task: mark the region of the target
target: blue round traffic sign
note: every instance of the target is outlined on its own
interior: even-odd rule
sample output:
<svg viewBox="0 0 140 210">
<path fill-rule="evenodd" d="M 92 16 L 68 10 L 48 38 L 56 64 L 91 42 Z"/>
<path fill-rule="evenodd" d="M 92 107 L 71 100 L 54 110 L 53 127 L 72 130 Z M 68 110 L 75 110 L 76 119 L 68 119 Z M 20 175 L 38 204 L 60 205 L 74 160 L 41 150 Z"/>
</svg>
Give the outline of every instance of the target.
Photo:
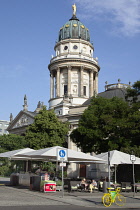
<svg viewBox="0 0 140 210">
<path fill-rule="evenodd" d="M 64 150 L 60 150 L 59 152 L 59 156 L 62 158 L 64 158 L 66 156 L 66 152 Z"/>
</svg>

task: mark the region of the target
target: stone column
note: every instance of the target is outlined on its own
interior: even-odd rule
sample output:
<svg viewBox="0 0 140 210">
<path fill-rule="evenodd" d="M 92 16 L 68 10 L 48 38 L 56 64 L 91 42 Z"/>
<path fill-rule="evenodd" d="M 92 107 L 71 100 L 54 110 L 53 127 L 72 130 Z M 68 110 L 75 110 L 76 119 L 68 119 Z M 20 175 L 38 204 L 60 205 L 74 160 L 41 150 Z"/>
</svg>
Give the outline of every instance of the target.
<svg viewBox="0 0 140 210">
<path fill-rule="evenodd" d="M 98 72 L 96 72 L 95 75 L 95 92 L 97 96 L 98 93 Z"/>
<path fill-rule="evenodd" d="M 71 92 L 71 66 L 66 67 L 68 68 L 68 96 L 70 96 Z"/>
<path fill-rule="evenodd" d="M 51 99 L 54 98 L 54 77 L 52 73 L 50 73 L 50 97 Z"/>
<path fill-rule="evenodd" d="M 56 96 L 59 97 L 60 97 L 60 68 L 58 66 L 57 73 L 57 88 L 56 92 L 57 92 Z"/>
<path fill-rule="evenodd" d="M 95 78 L 95 72 L 93 72 L 93 96 L 95 96 L 96 89 Z"/>
<path fill-rule="evenodd" d="M 89 97 L 92 97 L 93 95 L 93 70 L 91 68 L 89 76 Z"/>
<path fill-rule="evenodd" d="M 80 77 L 80 96 L 83 97 L 83 76 L 84 66 L 81 66 Z"/>
</svg>

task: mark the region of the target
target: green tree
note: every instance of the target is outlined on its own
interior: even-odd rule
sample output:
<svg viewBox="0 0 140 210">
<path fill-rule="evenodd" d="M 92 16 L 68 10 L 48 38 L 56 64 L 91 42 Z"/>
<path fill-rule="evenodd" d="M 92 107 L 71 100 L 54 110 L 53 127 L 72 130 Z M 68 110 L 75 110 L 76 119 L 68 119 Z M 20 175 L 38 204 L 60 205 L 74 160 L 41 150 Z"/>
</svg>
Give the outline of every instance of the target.
<svg viewBox="0 0 140 210">
<path fill-rule="evenodd" d="M 138 81 L 137 81 L 132 85 L 133 86 L 127 89 L 126 100 L 130 102 L 130 103 L 134 103 L 138 102 L 140 95 L 140 80 Z"/>
<path fill-rule="evenodd" d="M 26 143 L 25 138 L 24 136 L 20 136 L 15 134 L 7 134 L 9 135 L 3 134 L 5 135 L 0 136 L 0 153 L 3 152 L 14 150 L 24 148 L 26 147 Z"/>
<path fill-rule="evenodd" d="M 20 136 L 15 134 L 11 134 L 5 135 L 5 134 L 1 136 L 0 137 L 0 153 L 7 152 L 5 151 L 9 151 L 25 148 L 27 146 L 26 143 L 25 138 L 24 136 Z M 16 164 L 19 168 L 20 165 L 23 165 L 21 161 L 9 161 L 8 158 L 0 158 L 0 165 L 1 163 L 0 171 L 0 175 L 6 175 L 4 176 L 8 175 L 8 176 L 15 170 L 14 167 Z"/>
<path fill-rule="evenodd" d="M 131 132 L 132 141 L 135 147 L 135 145 L 136 145 L 138 149 L 136 150 L 135 148 L 136 153 L 138 153 L 138 151 L 140 148 L 138 147 L 140 144 L 140 137 L 139 133 L 140 127 L 140 81 L 136 81 L 132 86 L 132 87 L 127 89 L 126 99 L 130 104 L 131 110 L 131 114 L 129 116 L 130 121 L 133 123 L 131 123 L 131 127 L 130 134 Z"/>
<path fill-rule="evenodd" d="M 123 147 L 121 151 L 123 152 L 131 155 L 131 154 L 135 154 L 136 157 L 140 157 L 140 146 L 134 145 L 133 146 L 129 146 L 124 148 Z"/>
<path fill-rule="evenodd" d="M 45 105 L 43 108 L 35 118 L 34 123 L 29 126 L 27 130 L 26 137 L 25 135 L 26 141 L 27 141 L 30 148 L 37 149 L 48 147 L 56 146 L 57 145 L 62 146 L 66 146 L 66 136 L 68 132 L 69 128 L 68 123 L 64 123 L 59 120 L 53 110 L 46 110 L 46 109 Z"/>
<path fill-rule="evenodd" d="M 140 139 L 140 112 L 130 107 L 128 103 L 119 98 L 106 99 L 104 98 L 98 97 L 92 99 L 90 105 L 84 112 L 79 122 L 79 127 L 72 132 L 71 135 L 72 140 L 76 143 L 78 147 L 81 147 L 84 152 L 104 152 L 115 149 L 120 150 L 125 147 L 132 146 L 134 143 L 140 145 L 138 138 Z"/>
</svg>

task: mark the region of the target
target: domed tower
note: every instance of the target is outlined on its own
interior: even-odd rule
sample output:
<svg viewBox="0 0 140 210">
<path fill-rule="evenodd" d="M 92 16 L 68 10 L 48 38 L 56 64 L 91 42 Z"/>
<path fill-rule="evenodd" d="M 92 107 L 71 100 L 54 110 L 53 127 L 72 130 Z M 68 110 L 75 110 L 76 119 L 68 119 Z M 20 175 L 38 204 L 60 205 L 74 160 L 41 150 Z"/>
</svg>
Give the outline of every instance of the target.
<svg viewBox="0 0 140 210">
<path fill-rule="evenodd" d="M 50 72 L 50 93 L 49 108 L 57 109 L 60 104 L 67 100 L 67 105 L 69 102 L 69 106 L 76 106 L 81 105 L 89 98 L 98 93 L 98 73 L 100 69 L 97 59 L 93 58 L 94 49 L 93 45 L 90 41 L 90 36 L 88 28 L 82 23 L 80 21 L 76 16 L 76 4 L 72 5 L 73 10 L 73 14 L 71 19 L 67 22 L 60 28 L 58 40 L 54 48 L 56 55 L 51 59 L 48 67 Z M 67 114 L 68 110 L 66 111 L 60 112 L 58 113 L 62 115 Z"/>
</svg>

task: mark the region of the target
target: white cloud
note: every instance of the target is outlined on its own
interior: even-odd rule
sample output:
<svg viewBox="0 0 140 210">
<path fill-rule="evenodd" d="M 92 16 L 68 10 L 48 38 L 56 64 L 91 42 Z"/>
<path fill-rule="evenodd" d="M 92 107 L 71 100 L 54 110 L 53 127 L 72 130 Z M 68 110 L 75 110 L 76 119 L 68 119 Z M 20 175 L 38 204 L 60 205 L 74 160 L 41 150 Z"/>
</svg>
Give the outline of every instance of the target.
<svg viewBox="0 0 140 210">
<path fill-rule="evenodd" d="M 120 33 L 125 36 L 133 36 L 139 33 L 140 33 L 140 0 L 74 0 L 77 4 L 77 6 L 82 7 L 83 18 L 98 19 L 101 21 L 107 21 L 112 23 L 112 30 L 119 34 Z"/>
</svg>

